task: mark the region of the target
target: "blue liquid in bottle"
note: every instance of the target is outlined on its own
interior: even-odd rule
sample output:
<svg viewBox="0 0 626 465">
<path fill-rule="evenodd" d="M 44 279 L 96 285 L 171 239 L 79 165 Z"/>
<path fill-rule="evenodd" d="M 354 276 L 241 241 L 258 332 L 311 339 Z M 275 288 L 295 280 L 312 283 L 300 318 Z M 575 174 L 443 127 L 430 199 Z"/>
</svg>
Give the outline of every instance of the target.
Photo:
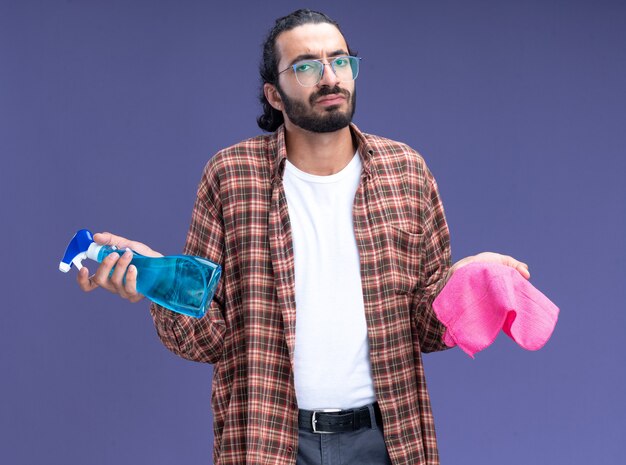
<svg viewBox="0 0 626 465">
<path fill-rule="evenodd" d="M 147 257 L 133 251 L 133 257 L 131 262 L 137 269 L 137 291 L 156 303 L 175 312 L 198 318 L 203 316 L 214 295 L 221 273 L 221 266 L 200 257 L 181 255 L 158 257 Z M 121 254 L 125 251 L 109 246 L 103 246 L 98 253 L 97 261 L 101 262 L 105 257 L 114 252 Z"/>
</svg>

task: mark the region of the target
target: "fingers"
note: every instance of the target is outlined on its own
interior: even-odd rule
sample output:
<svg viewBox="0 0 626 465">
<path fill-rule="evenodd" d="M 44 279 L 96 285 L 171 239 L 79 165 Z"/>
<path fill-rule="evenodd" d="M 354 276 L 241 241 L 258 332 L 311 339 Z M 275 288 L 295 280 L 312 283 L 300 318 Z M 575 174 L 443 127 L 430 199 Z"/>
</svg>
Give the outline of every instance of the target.
<svg viewBox="0 0 626 465">
<path fill-rule="evenodd" d="M 119 248 L 125 247 L 129 241 L 123 237 L 114 235 L 108 232 L 101 233 L 97 233 L 93 235 L 93 238 L 96 243 L 103 245 L 108 245 L 115 246 Z"/>
<path fill-rule="evenodd" d="M 126 238 L 106 232 L 101 233 L 96 233 L 93 237 L 95 242 L 99 244 L 114 246 L 120 249 L 124 249 L 129 248 L 145 256 L 154 257 L 160 257 L 162 255 L 141 242 L 130 240 Z"/>
<path fill-rule="evenodd" d="M 530 275 L 529 268 L 527 264 L 518 260 L 513 257 L 504 255 L 500 255 L 500 260 L 502 264 L 509 266 L 516 269 L 526 280 L 530 279 Z"/>
<path fill-rule="evenodd" d="M 135 296 L 136 292 L 134 287 L 127 286 L 125 279 L 126 274 L 133 255 L 129 248 L 116 260 L 116 262 L 112 274 L 110 275 L 109 282 L 113 287 L 112 292 L 118 293 L 122 298 L 129 299 Z"/>
<path fill-rule="evenodd" d="M 115 292 L 113 285 L 109 281 L 109 276 L 113 268 L 119 259 L 119 254 L 114 252 L 109 255 L 102 261 L 100 265 L 91 279 L 99 286 L 112 292 Z"/>
<path fill-rule="evenodd" d="M 530 279 L 530 275 L 529 268 L 527 264 L 518 260 L 511 256 L 490 252 L 483 252 L 473 256 L 467 257 L 454 264 L 451 270 L 452 272 L 470 263 L 479 262 L 499 263 L 516 269 L 525 279 Z"/>
<path fill-rule="evenodd" d="M 134 265 L 130 265 L 126 274 L 125 287 L 125 291 L 129 297 L 127 298 L 132 302 L 137 302 L 143 298 L 143 295 L 138 293 L 136 290 L 137 276 L 137 269 Z"/>
<path fill-rule="evenodd" d="M 93 238 L 95 242 L 102 245 L 115 246 L 119 251 L 110 254 L 101 262 L 94 275 L 90 276 L 86 267 L 80 270 L 77 277 L 78 284 L 83 291 L 88 292 L 100 287 L 132 302 L 139 302 L 144 296 L 136 290 L 138 272 L 136 267 L 130 264 L 133 257 L 132 249 L 142 255 L 153 257 L 161 257 L 160 253 L 154 251 L 145 244 L 106 232 L 94 234 Z"/>
<path fill-rule="evenodd" d="M 527 264 L 522 262 L 518 262 L 516 266 L 517 271 L 526 279 L 530 279 L 530 275 L 529 268 Z"/>
<path fill-rule="evenodd" d="M 89 276 L 89 270 L 84 266 L 78 273 L 77 277 L 77 281 L 81 289 L 86 292 L 90 292 L 98 287 L 99 287 Z"/>
<path fill-rule="evenodd" d="M 133 256 L 132 252 L 128 249 L 121 256 L 116 252 L 112 253 L 105 258 L 100 265 L 93 276 L 88 277 L 88 272 L 85 268 L 79 272 L 78 281 L 81 288 L 87 292 L 91 291 L 97 287 L 101 287 L 119 296 L 132 302 L 137 302 L 143 298 L 143 295 L 137 292 L 136 288 L 137 276 L 137 271 L 136 267 L 130 264 Z"/>
</svg>

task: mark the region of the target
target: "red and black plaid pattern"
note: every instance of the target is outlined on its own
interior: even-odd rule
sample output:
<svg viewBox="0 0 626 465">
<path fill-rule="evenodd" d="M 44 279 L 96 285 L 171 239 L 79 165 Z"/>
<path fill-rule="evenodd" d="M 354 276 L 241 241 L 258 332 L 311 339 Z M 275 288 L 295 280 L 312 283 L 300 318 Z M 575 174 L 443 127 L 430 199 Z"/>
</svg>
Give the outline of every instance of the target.
<svg viewBox="0 0 626 465">
<path fill-rule="evenodd" d="M 198 191 L 184 253 L 206 257 L 223 265 L 223 274 L 212 305 L 202 320 L 176 314 L 153 305 L 151 310 L 159 336 L 167 348 L 186 359 L 214 364 L 212 403 L 214 414 L 214 464 L 294 464 L 297 455 L 298 419 L 293 374 L 296 307 L 295 302 L 294 261 L 289 216 L 282 179 L 286 154 L 283 126 L 274 133 L 253 138 L 219 152 L 207 163 Z M 353 124 L 352 129 L 363 164 L 361 181 L 355 197 L 353 213 L 355 234 L 360 256 L 362 283 L 375 391 L 382 413 L 386 444 L 394 464 L 431 465 L 439 463 L 433 418 L 420 353 L 446 349 L 442 336 L 444 328 L 432 312 L 432 302 L 445 282 L 450 263 L 449 234 L 436 183 L 420 155 L 404 144 L 362 133 Z M 320 305 L 333 295 L 320 296 Z"/>
</svg>

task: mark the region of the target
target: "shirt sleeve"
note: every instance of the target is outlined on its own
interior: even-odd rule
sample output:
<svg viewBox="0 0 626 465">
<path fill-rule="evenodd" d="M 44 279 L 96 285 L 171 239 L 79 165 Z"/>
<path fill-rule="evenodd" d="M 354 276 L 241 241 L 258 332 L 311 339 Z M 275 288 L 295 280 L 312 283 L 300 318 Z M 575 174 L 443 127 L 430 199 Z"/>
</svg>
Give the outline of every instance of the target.
<svg viewBox="0 0 626 465">
<path fill-rule="evenodd" d="M 430 352 L 444 350 L 449 348 L 443 341 L 443 336 L 446 329 L 436 316 L 432 306 L 434 300 L 449 279 L 448 272 L 451 265 L 451 257 L 449 232 L 436 182 L 430 171 L 426 167 L 426 181 L 424 191 L 424 205 L 422 222 L 424 230 L 423 242 L 421 251 L 420 280 L 419 288 L 414 294 L 415 324 L 421 352 Z"/>
<path fill-rule="evenodd" d="M 173 312 L 153 303 L 150 308 L 157 333 L 165 347 L 181 357 L 194 361 L 210 363 L 216 363 L 221 357 L 226 327 L 223 315 L 224 305 L 224 272 L 212 301 L 205 315 L 200 319 Z M 184 250 L 184 254 L 204 257 L 223 266 L 224 254 L 224 226 L 219 199 L 219 184 L 213 174 L 211 161 L 206 167 L 200 183 Z"/>
</svg>

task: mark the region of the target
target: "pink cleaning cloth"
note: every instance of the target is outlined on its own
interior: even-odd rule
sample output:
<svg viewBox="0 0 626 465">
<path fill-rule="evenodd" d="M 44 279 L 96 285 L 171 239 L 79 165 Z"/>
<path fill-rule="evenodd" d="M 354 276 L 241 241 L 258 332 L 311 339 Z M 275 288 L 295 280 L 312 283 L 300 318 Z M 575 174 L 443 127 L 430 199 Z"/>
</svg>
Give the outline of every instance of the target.
<svg viewBox="0 0 626 465">
<path fill-rule="evenodd" d="M 537 350 L 544 346 L 550 337 L 555 327 L 559 311 L 558 307 L 532 285 L 512 267 L 491 263 L 471 263 L 455 271 L 433 303 L 434 312 L 447 329 L 442 340 L 450 347 L 456 345 L 473 358 L 475 353 L 484 349 L 493 343 L 501 329 L 519 345 L 528 350 Z"/>
</svg>

